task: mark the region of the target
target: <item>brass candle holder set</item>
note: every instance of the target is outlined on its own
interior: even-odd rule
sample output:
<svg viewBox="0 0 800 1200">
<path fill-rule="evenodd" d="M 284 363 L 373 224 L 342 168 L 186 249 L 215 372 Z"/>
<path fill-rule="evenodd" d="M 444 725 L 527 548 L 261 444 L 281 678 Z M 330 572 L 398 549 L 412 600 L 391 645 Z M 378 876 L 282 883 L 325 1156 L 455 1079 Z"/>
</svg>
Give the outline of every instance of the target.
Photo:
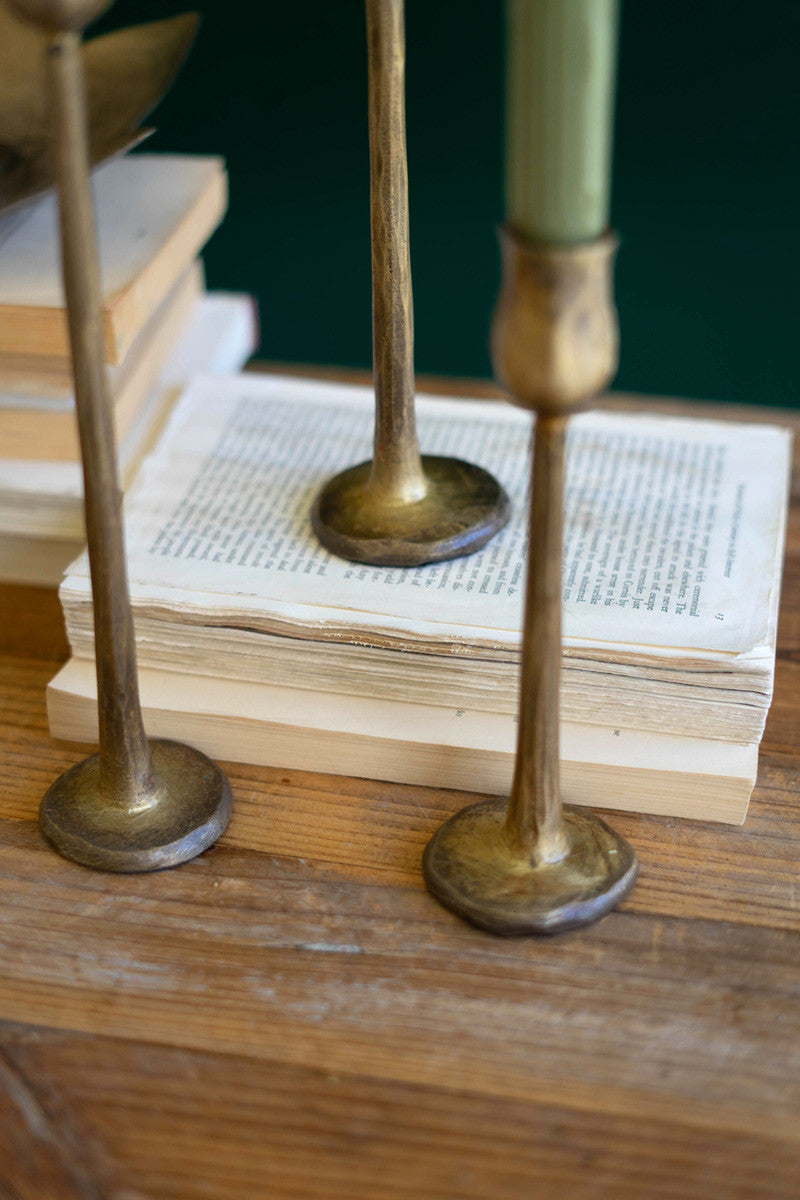
<svg viewBox="0 0 800 1200">
<path fill-rule="evenodd" d="M 558 700 L 561 649 L 561 565 L 564 439 L 567 416 L 608 384 L 616 368 L 617 332 L 611 289 L 613 237 L 569 248 L 529 243 L 509 230 L 504 233 L 503 285 L 493 329 L 494 370 L 517 404 L 537 412 L 517 760 L 510 802 L 492 799 L 462 810 L 434 834 L 422 864 L 429 890 L 461 917 L 496 933 L 552 932 L 593 921 L 614 906 L 632 887 L 638 868 L 632 848 L 603 822 L 584 810 L 562 809 L 559 781 Z M 231 793 L 223 772 L 197 751 L 177 743 L 146 740 L 142 723 L 110 410 L 105 394 L 96 236 L 94 231 L 78 31 L 105 8 L 108 0 L 13 0 L 13 9 L 45 34 L 50 107 L 55 140 L 64 269 L 85 485 L 86 524 L 94 603 L 100 734 L 100 752 L 62 775 L 43 797 L 40 813 L 41 828 L 60 852 L 83 864 L 113 871 L 140 871 L 174 865 L 198 854 L 221 834 L 230 815 Z M 404 114 L 403 0 L 367 0 L 369 66 L 374 353 L 376 410 L 374 458 L 337 475 L 320 493 L 313 508 L 313 528 L 330 551 L 355 561 L 408 567 L 471 553 L 485 544 L 509 519 L 509 502 L 501 486 L 483 469 L 455 459 L 420 456 L 415 429 L 412 320 Z"/>
</svg>

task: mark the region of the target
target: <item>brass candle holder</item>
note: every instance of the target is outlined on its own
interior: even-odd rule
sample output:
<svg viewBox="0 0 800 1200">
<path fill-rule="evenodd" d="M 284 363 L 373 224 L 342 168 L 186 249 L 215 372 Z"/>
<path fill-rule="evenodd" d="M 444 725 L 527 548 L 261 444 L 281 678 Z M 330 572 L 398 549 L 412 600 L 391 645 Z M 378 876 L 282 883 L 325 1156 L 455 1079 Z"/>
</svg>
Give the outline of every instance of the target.
<svg viewBox="0 0 800 1200">
<path fill-rule="evenodd" d="M 502 231 L 503 283 L 495 315 L 492 350 L 496 377 L 510 391 L 512 401 L 537 413 L 531 496 L 527 586 L 524 618 L 517 753 L 510 799 L 489 799 L 462 810 L 438 829 L 426 848 L 422 864 L 428 889 L 442 904 L 470 922 L 497 934 L 552 933 L 593 922 L 614 907 L 632 888 L 639 870 L 636 855 L 628 842 L 588 810 L 562 806 L 559 778 L 559 691 L 561 656 L 563 481 L 564 442 L 567 418 L 609 383 L 617 366 L 618 334 L 610 280 L 617 241 L 611 234 L 589 243 L 561 246 L 530 242 L 508 229 Z"/>
<path fill-rule="evenodd" d="M 86 524 L 94 607 L 99 719 L 99 753 L 63 773 L 42 799 L 39 817 L 43 833 L 63 855 L 85 865 L 111 871 L 142 871 L 171 866 L 193 857 L 214 842 L 227 825 L 231 808 L 230 786 L 221 770 L 200 752 L 175 742 L 146 740 L 139 699 L 133 623 L 127 584 L 120 489 L 118 482 L 111 409 L 106 393 L 97 241 L 89 179 L 85 94 L 78 32 L 107 6 L 107 0 L 12 0 L 16 13 L 43 31 L 58 188 L 63 268 L 84 476 Z"/>
<path fill-rule="evenodd" d="M 486 470 L 458 459 L 420 455 L 415 423 L 412 294 L 409 249 L 408 193 L 404 101 L 404 40 L 402 0 L 366 0 L 369 71 L 369 113 L 373 303 L 373 350 L 376 408 L 373 460 L 350 468 L 329 481 L 317 497 L 312 512 L 312 525 L 320 541 L 332 552 L 347 559 L 378 565 L 414 566 L 468 554 L 480 549 L 510 518 L 510 504 L 502 487 Z"/>
</svg>

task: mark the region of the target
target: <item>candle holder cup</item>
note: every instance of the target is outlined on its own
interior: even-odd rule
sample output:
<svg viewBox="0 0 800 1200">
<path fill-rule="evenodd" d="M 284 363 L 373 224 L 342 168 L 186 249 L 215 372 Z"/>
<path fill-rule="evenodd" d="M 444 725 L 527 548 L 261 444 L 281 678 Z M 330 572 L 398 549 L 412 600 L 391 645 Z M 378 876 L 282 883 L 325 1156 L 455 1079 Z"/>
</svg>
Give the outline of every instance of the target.
<svg viewBox="0 0 800 1200">
<path fill-rule="evenodd" d="M 194 856 L 214 842 L 227 825 L 231 809 L 231 791 L 226 777 L 215 764 L 194 748 L 170 741 L 148 742 L 144 732 L 138 688 L 133 623 L 129 597 L 111 407 L 106 394 L 98 252 L 89 179 L 85 91 L 80 50 L 80 30 L 107 7 L 107 0 L 11 0 L 13 11 L 43 32 L 60 214 L 62 258 L 84 479 L 85 513 L 93 599 L 98 692 L 99 752 L 61 775 L 48 790 L 41 803 L 39 818 L 43 833 L 63 855 L 82 864 L 110 871 L 141 871 L 173 866 Z"/>
<path fill-rule="evenodd" d="M 537 244 L 506 228 L 502 233 L 503 282 L 494 319 L 492 349 L 496 378 L 510 391 L 512 401 L 537 413 L 530 510 L 528 569 L 522 647 L 518 743 L 510 799 L 494 798 L 463 809 L 437 830 L 424 851 L 423 868 L 428 889 L 444 906 L 476 925 L 497 934 L 552 933 L 590 923 L 610 911 L 631 889 L 639 872 L 637 858 L 629 843 L 590 811 L 562 805 L 559 776 L 559 685 L 560 681 L 564 440 L 568 415 L 584 405 L 611 381 L 617 365 L 618 333 L 610 281 L 617 240 L 611 235 L 578 245 Z"/>
<path fill-rule="evenodd" d="M 405 128 L 403 0 L 366 0 L 369 75 L 369 113 L 373 303 L 373 344 L 376 412 L 373 460 L 350 468 L 329 480 L 315 500 L 311 522 L 320 541 L 332 552 L 350 560 L 378 565 L 409 567 L 469 554 L 483 547 L 509 520 L 511 506 L 504 490 L 489 472 L 475 465 L 450 457 L 420 456 L 415 425 L 412 294 L 409 249 L 408 189 Z"/>
</svg>

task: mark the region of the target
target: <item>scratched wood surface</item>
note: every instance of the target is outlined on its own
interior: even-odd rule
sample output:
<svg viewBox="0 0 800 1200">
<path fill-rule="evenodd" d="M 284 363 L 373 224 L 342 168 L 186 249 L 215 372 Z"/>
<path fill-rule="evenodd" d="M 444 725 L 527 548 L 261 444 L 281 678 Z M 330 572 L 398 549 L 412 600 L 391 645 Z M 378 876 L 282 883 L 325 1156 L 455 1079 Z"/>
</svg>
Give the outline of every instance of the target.
<svg viewBox="0 0 800 1200">
<path fill-rule="evenodd" d="M 789 531 L 776 685 L 750 817 L 742 830 L 628 814 L 609 817 L 639 850 L 641 880 L 622 909 L 591 929 L 549 940 L 499 941 L 462 925 L 426 896 L 419 869 L 421 847 L 438 822 L 471 798 L 454 792 L 230 765 L 236 810 L 226 837 L 196 862 L 156 875 L 114 878 L 61 861 L 42 841 L 34 819 L 39 799 L 55 775 L 80 758 L 83 748 L 53 742 L 47 732 L 43 687 L 67 653 L 55 592 L 0 585 L 0 1197 L 16 1200 L 164 1200 L 171 1197 L 504 1200 L 508 1198 L 793 1198 L 800 1196 L 800 923 L 797 900 L 800 826 L 800 504 L 795 486 Z"/>
</svg>

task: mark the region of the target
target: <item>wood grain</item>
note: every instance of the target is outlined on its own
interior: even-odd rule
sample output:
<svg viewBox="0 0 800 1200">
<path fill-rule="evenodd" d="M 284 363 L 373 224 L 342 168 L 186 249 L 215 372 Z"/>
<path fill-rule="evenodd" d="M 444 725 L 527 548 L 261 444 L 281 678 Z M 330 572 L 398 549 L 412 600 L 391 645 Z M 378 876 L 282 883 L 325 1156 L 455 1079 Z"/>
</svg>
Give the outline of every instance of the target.
<svg viewBox="0 0 800 1200">
<path fill-rule="evenodd" d="M 734 1138 L 710 1136 L 679 1123 L 606 1115 L 590 1120 L 568 1108 L 546 1103 L 537 1108 L 499 1098 L 489 1106 L 480 1098 L 454 1095 L 439 1087 L 399 1086 L 361 1076 L 292 1068 L 229 1056 L 6 1025 L 0 1032 L 0 1045 L 26 1075 L 40 1080 L 42 1103 L 66 1102 L 100 1178 L 107 1178 L 110 1157 L 121 1187 L 136 1185 L 136 1196 L 181 1197 L 202 1174 L 202 1184 L 194 1194 L 211 1197 L 253 1196 L 418 1198 L 570 1197 L 574 1195 L 629 1197 L 701 1195 L 710 1197 L 754 1195 L 769 1163 L 775 1200 L 791 1197 L 791 1152 L 776 1138 L 747 1133 Z M 675 1147 L 675 1164 L 664 1163 L 663 1139 Z M 216 1141 L 228 1149 L 227 1160 L 213 1149 Z M 627 1148 L 621 1160 L 614 1150 L 621 1143 Z M 208 1134 L 201 1144 L 196 1130 Z"/>
<path fill-rule="evenodd" d="M 591 1112 L 601 1096 L 603 1111 L 668 1117 L 696 1128 L 717 1128 L 800 1140 L 796 1109 L 800 1087 L 800 976 L 792 933 L 698 920 L 687 931 L 656 916 L 619 914 L 595 931 L 558 941 L 494 940 L 444 916 L 423 889 L 342 879 L 307 861 L 219 849 L 181 871 L 133 877 L 112 888 L 105 877 L 55 859 L 32 824 L 23 822 L 5 829 L 0 920 L 6 963 L 0 987 L 0 1012 L 14 1021 L 36 1018 L 48 1026 L 232 1053 L 246 1047 L 248 1057 L 519 1100 L 557 1103 Z M 617 1036 L 597 1039 L 597 1017 L 613 1021 Z M 780 1040 L 775 1039 L 769 1015 L 783 1009 Z"/>
<path fill-rule="evenodd" d="M 39 799 L 53 778 L 85 752 L 48 738 L 43 687 L 66 652 L 55 594 L 0 586 L 0 1196 L 26 1200 L 314 1197 L 458 1200 L 641 1198 L 791 1200 L 800 1194 L 800 929 L 797 892 L 800 855 L 800 505 L 795 500 L 790 519 L 776 684 L 750 816 L 742 829 L 616 813 L 612 823 L 635 845 L 642 864 L 641 880 L 621 909 L 593 928 L 550 940 L 498 940 L 464 926 L 437 906 L 421 887 L 420 853 L 432 829 L 471 797 L 441 790 L 230 765 L 236 811 L 224 840 L 194 863 L 156 875 L 111 877 L 75 866 L 51 853 L 34 824 Z"/>
</svg>

